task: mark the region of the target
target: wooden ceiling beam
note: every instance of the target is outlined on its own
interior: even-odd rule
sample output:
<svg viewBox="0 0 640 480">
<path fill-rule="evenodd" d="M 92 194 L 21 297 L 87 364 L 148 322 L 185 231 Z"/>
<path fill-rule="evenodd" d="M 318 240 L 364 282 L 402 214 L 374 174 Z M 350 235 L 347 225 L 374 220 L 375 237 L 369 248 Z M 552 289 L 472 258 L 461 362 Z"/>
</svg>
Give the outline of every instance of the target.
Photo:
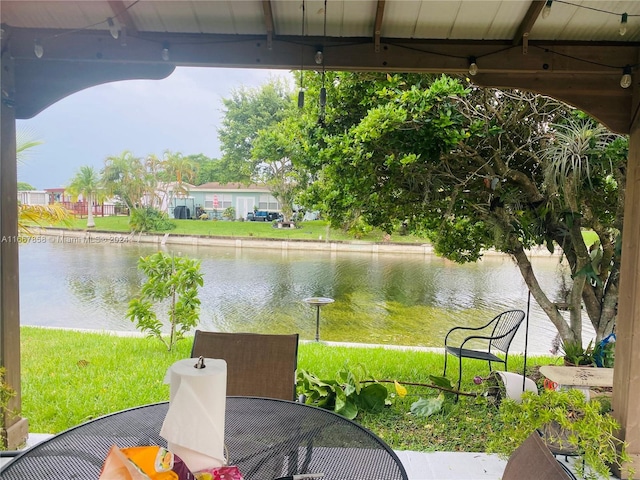
<svg viewBox="0 0 640 480">
<path fill-rule="evenodd" d="M 496 88 L 516 88 L 554 97 L 587 112 L 604 124 L 611 130 L 623 134 L 630 133 L 632 113 L 629 108 L 633 92 L 629 89 L 624 89 L 619 86 L 619 75 L 614 75 L 595 77 L 587 77 L 580 75 L 557 75 L 553 77 L 547 77 L 543 75 L 514 75 L 479 74 L 472 80 L 478 85 Z"/>
<path fill-rule="evenodd" d="M 621 89 L 619 82 L 622 71 L 617 65 L 635 64 L 640 54 L 640 46 L 631 44 L 591 44 L 587 50 L 582 43 L 567 44 L 530 42 L 529 54 L 523 55 L 520 47 L 507 42 L 444 42 L 392 39 L 381 40 L 379 53 L 374 52 L 371 38 L 351 39 L 281 37 L 274 38 L 270 50 L 263 36 L 165 34 L 142 34 L 128 39 L 126 49 L 119 45 L 105 31 L 81 31 L 57 37 L 52 30 L 11 29 L 7 42 L 10 54 L 16 61 L 16 77 L 47 78 L 52 75 L 50 63 L 57 65 L 52 72 L 62 71 L 62 65 L 69 64 L 68 77 L 75 78 L 74 72 L 100 71 L 102 76 L 93 76 L 82 88 L 114 80 L 107 74 L 112 67 L 118 78 L 137 75 L 162 77 L 176 66 L 200 66 L 205 67 L 299 69 L 301 50 L 306 68 L 315 68 L 313 59 L 318 43 L 332 51 L 325 66 L 326 70 L 467 74 L 469 53 L 473 52 L 480 59 L 478 75 L 472 80 L 489 86 L 527 89 L 559 98 L 591 113 L 615 131 L 625 133 L 629 130 L 631 112 L 621 107 L 630 101 L 631 89 Z M 64 88 L 64 92 L 48 92 L 34 79 L 21 92 L 22 101 L 29 98 L 30 106 L 17 106 L 17 118 L 28 118 L 64 96 L 79 90 L 74 83 Z M 37 59 L 33 53 L 33 38 L 45 38 L 43 58 Z M 165 40 L 171 42 L 171 61 L 162 61 L 159 53 Z"/>
<path fill-rule="evenodd" d="M 465 73 L 468 69 L 468 56 L 473 55 L 483 60 L 478 63 L 481 73 L 539 73 L 551 76 L 559 73 L 590 75 L 613 74 L 622 76 L 622 66 L 636 64 L 640 46 L 635 44 L 592 44 L 586 49 L 582 43 L 564 44 L 549 42 L 531 42 L 529 55 L 522 55 L 521 49 L 506 42 L 426 41 L 384 38 L 379 53 L 373 52 L 371 38 L 292 37 L 278 36 L 273 38 L 273 48 L 269 51 L 263 36 L 142 33 L 129 39 L 127 47 L 123 48 L 112 40 L 107 32 L 86 30 L 60 36 L 56 30 L 12 29 L 8 34 L 7 46 L 13 58 L 44 62 L 50 60 L 108 63 L 162 63 L 159 52 L 164 42 L 171 42 L 171 64 L 178 66 L 198 66 L 299 69 L 301 51 L 308 60 L 303 63 L 314 69 L 313 59 L 317 46 L 322 44 L 333 53 L 327 57 L 326 69 L 352 70 L 445 73 Z M 37 60 L 33 54 L 33 38 L 43 38 L 44 56 Z"/>
<path fill-rule="evenodd" d="M 274 30 L 274 24 L 271 0 L 264 0 L 262 1 L 264 16 L 264 21 L 267 34 L 267 49 L 271 51 L 272 47 Z"/>
<path fill-rule="evenodd" d="M 126 29 L 126 35 L 138 35 L 138 27 L 130 14 L 127 7 L 122 0 L 108 0 L 108 3 L 113 13 L 114 18 L 117 18 L 120 23 L 125 25 Z"/>
<path fill-rule="evenodd" d="M 528 10 L 520 24 L 512 40 L 512 46 L 526 44 L 528 40 L 529 34 L 533 26 L 539 17 L 540 14 L 546 3 L 546 0 L 533 0 L 530 5 Z"/>
<path fill-rule="evenodd" d="M 377 54 L 380 52 L 381 34 L 381 30 L 384 13 L 385 7 L 385 0 L 378 0 L 376 10 L 376 15 L 374 25 L 373 40 L 374 38 L 374 50 Z"/>
</svg>

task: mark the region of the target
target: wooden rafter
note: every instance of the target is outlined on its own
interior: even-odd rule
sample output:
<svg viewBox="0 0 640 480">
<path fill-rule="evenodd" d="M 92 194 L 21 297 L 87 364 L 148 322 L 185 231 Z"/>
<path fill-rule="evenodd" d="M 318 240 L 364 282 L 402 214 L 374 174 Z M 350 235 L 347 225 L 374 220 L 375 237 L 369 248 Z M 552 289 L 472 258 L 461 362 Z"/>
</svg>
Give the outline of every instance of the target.
<svg viewBox="0 0 640 480">
<path fill-rule="evenodd" d="M 535 23 L 545 5 L 546 1 L 544 0 L 533 0 L 530 5 L 528 10 L 518 28 L 513 38 L 512 43 L 515 46 L 524 44 L 525 48 L 527 47 L 528 39 L 531 29 Z M 528 53 L 525 50 L 524 53 Z"/>
<path fill-rule="evenodd" d="M 274 23 L 271 2 L 270 0 L 263 0 L 262 2 L 264 14 L 264 19 L 267 35 L 267 46 L 268 50 L 272 50 L 273 35 L 274 27 Z"/>
<path fill-rule="evenodd" d="M 135 22 L 131 16 L 129 12 L 127 7 L 122 0 L 108 0 L 108 3 L 113 13 L 114 18 L 117 18 L 120 23 L 125 25 L 127 30 L 127 34 L 134 35 L 138 35 L 138 28 Z"/>
<path fill-rule="evenodd" d="M 374 42 L 374 51 L 379 54 L 380 50 L 381 29 L 383 18 L 385 6 L 385 0 L 378 0 L 376 10 L 376 14 L 374 26 L 374 36 L 373 34 Z"/>
</svg>

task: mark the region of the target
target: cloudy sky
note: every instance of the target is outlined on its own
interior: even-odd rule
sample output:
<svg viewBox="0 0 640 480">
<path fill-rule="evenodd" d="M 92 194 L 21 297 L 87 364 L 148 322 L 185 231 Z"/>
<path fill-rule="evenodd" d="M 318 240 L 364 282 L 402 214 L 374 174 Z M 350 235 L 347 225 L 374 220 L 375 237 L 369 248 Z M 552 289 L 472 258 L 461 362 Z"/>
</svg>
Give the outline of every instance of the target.
<svg viewBox="0 0 640 480">
<path fill-rule="evenodd" d="M 81 165 L 93 165 L 98 171 L 104 166 L 104 158 L 130 150 L 138 157 L 153 153 L 160 156 L 166 149 L 186 155 L 201 153 L 210 157 L 219 157 L 220 153 L 217 131 L 223 116 L 222 98 L 228 98 L 234 88 L 261 86 L 276 76 L 288 78 L 293 86 L 292 76 L 286 71 L 180 67 L 166 80 L 137 80 L 112 83 L 91 88 L 72 95 L 58 102 L 31 119 L 17 121 L 17 131 L 43 143 L 31 150 L 18 168 L 18 180 L 26 182 L 39 189 L 60 187 L 68 184 Z"/>
</svg>

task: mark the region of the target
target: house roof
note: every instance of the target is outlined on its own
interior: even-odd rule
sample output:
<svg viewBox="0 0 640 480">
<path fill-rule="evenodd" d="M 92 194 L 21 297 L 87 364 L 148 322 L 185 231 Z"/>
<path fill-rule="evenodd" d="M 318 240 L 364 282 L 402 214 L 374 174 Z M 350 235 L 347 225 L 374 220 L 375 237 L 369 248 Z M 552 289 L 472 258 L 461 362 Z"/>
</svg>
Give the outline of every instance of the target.
<svg viewBox="0 0 640 480">
<path fill-rule="evenodd" d="M 253 184 L 247 185 L 240 183 L 235 183 L 233 182 L 224 184 L 217 182 L 209 182 L 189 189 L 192 191 L 244 191 L 265 192 L 270 192 L 269 188 L 265 185 L 261 185 Z"/>
</svg>

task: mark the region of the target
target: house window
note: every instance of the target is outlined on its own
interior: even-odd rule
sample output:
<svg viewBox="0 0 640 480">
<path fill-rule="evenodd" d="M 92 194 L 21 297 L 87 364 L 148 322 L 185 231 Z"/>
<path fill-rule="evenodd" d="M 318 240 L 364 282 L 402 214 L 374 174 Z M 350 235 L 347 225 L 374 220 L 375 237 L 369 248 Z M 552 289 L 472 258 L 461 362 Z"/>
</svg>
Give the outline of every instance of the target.
<svg viewBox="0 0 640 480">
<path fill-rule="evenodd" d="M 232 206 L 232 194 L 206 194 L 205 199 L 204 208 L 211 210 L 211 209 L 222 210 Z"/>
<path fill-rule="evenodd" d="M 260 195 L 258 207 L 259 210 L 278 210 L 280 209 L 278 201 L 271 195 Z"/>
</svg>

